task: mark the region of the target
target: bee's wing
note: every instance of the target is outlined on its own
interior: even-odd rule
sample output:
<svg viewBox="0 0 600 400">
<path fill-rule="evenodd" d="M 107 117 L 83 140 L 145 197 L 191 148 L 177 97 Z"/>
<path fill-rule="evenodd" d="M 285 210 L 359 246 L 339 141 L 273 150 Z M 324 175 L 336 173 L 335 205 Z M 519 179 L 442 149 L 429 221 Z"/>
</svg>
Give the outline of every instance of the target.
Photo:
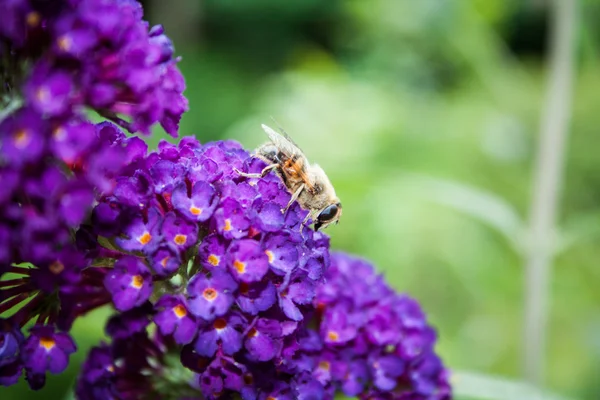
<svg viewBox="0 0 600 400">
<path fill-rule="evenodd" d="M 299 178 L 306 184 L 308 188 L 312 190 L 313 186 L 313 182 L 310 180 L 306 170 L 309 164 L 307 158 L 301 150 L 291 139 L 287 134 L 282 135 L 266 125 L 262 124 L 261 126 L 273 143 L 285 157 L 283 168 L 288 169 L 288 173 L 295 175 Z"/>
<path fill-rule="evenodd" d="M 266 133 L 269 137 L 272 142 L 286 155 L 290 158 L 294 156 L 298 157 L 299 156 L 306 158 L 301 150 L 291 139 L 286 133 L 282 135 L 266 125 L 262 124 L 261 126 Z"/>
</svg>

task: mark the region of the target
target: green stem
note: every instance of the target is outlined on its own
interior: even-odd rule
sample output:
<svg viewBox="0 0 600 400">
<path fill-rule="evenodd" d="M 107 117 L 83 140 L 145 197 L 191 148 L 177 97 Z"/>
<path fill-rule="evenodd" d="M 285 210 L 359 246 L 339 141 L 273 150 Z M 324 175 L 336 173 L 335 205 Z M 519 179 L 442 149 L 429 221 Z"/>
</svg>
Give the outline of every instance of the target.
<svg viewBox="0 0 600 400">
<path fill-rule="evenodd" d="M 4 109 L 0 110 L 0 123 L 1 123 L 13 113 L 22 106 L 22 102 L 23 103 L 21 99 L 12 99 L 7 105 Z"/>
</svg>

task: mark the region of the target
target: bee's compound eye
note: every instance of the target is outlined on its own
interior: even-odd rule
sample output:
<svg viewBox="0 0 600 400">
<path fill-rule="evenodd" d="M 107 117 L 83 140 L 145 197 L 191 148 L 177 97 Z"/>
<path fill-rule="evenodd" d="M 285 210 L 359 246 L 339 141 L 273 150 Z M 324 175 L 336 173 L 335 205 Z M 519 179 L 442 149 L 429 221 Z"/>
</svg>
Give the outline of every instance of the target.
<svg viewBox="0 0 600 400">
<path fill-rule="evenodd" d="M 333 204 L 327 207 L 321 212 L 317 218 L 319 222 L 324 222 L 332 220 L 337 214 L 338 212 L 338 205 L 334 204 Z"/>
</svg>

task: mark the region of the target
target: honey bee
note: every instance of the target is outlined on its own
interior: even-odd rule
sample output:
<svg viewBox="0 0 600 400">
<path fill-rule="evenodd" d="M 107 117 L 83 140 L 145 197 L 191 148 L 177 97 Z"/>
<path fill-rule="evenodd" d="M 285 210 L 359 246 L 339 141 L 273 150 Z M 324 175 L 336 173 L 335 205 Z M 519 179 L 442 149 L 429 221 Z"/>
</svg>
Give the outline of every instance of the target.
<svg viewBox="0 0 600 400">
<path fill-rule="evenodd" d="M 285 213 L 296 199 L 302 208 L 310 211 L 304 220 L 302 226 L 311 218 L 314 222 L 315 231 L 326 227 L 332 223 L 338 223 L 342 213 L 342 206 L 328 177 L 319 165 L 309 163 L 305 155 L 286 133 L 282 131 L 282 135 L 263 123 L 262 127 L 271 141 L 258 147 L 253 155 L 269 164 L 259 173 L 245 173 L 236 169 L 236 172 L 242 176 L 252 178 L 260 178 L 265 176 L 269 171 L 274 170 L 288 189 L 292 196 L 286 207 L 281 211 Z"/>
</svg>

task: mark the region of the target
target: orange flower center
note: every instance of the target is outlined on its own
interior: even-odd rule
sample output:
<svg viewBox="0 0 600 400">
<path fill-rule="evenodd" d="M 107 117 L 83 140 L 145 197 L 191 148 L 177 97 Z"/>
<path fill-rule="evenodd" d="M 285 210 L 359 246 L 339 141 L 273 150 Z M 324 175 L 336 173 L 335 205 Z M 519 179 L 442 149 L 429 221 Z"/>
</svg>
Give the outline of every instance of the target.
<svg viewBox="0 0 600 400">
<path fill-rule="evenodd" d="M 231 221 L 230 219 L 226 219 L 225 222 L 224 231 L 230 231 L 232 228 Z"/>
<path fill-rule="evenodd" d="M 69 51 L 72 45 L 72 41 L 71 38 L 66 35 L 62 35 L 57 39 L 57 43 L 60 50 L 65 51 Z"/>
<path fill-rule="evenodd" d="M 137 289 L 139 289 L 142 287 L 144 280 L 143 282 L 143 277 L 140 275 L 134 275 L 132 278 L 131 282 L 131 286 L 132 286 Z"/>
<path fill-rule="evenodd" d="M 220 257 L 213 254 L 212 254 L 210 255 L 209 256 L 207 261 L 209 261 L 207 262 L 214 266 L 218 266 L 220 262 Z"/>
<path fill-rule="evenodd" d="M 50 272 L 56 275 L 60 274 L 64 269 L 65 267 L 63 263 L 58 260 L 54 261 L 49 267 Z"/>
<path fill-rule="evenodd" d="M 224 329 L 227 325 L 227 323 L 225 319 L 221 318 L 217 319 L 213 324 L 213 325 L 215 329 L 220 330 Z"/>
<path fill-rule="evenodd" d="M 177 234 L 174 239 L 174 241 L 177 245 L 181 245 L 180 246 L 185 244 L 187 239 L 187 235 L 179 234 Z"/>
<path fill-rule="evenodd" d="M 40 87 L 36 92 L 36 98 L 41 102 L 47 102 L 50 98 L 50 91 L 45 87 Z"/>
<path fill-rule="evenodd" d="M 26 21 L 29 26 L 33 27 L 37 26 L 40 22 L 41 18 L 40 14 L 34 11 L 32 11 L 28 13 L 26 17 Z"/>
<path fill-rule="evenodd" d="M 187 315 L 187 311 L 185 307 L 183 305 L 179 304 L 173 308 L 173 311 L 178 318 L 182 318 L 186 316 Z"/>
<path fill-rule="evenodd" d="M 234 267 L 240 275 L 244 273 L 246 269 L 246 265 L 245 263 L 238 260 L 235 260 L 233 264 Z"/>
<path fill-rule="evenodd" d="M 16 133 L 14 137 L 15 144 L 18 148 L 22 148 L 26 146 L 30 141 L 30 136 L 29 132 L 25 129 L 21 129 L 16 132 Z"/>
<path fill-rule="evenodd" d="M 333 331 L 329 331 L 327 334 L 327 338 L 331 341 L 338 341 L 339 337 L 339 334 L 337 332 Z"/>
<path fill-rule="evenodd" d="M 270 263 L 272 263 L 274 259 L 274 255 L 272 251 L 268 250 L 266 250 L 265 253 L 268 257 L 269 264 Z"/>
<path fill-rule="evenodd" d="M 61 126 L 57 127 L 53 130 L 53 135 L 54 139 L 59 140 L 57 141 L 62 141 L 66 139 L 66 130 Z"/>
<path fill-rule="evenodd" d="M 203 296 L 206 300 L 211 301 L 212 301 L 217 297 L 218 293 L 214 288 L 206 288 L 203 292 Z"/>
<path fill-rule="evenodd" d="M 168 262 L 171 257 L 169 256 L 164 257 L 161 261 L 161 264 L 163 268 L 166 268 Z"/>
<path fill-rule="evenodd" d="M 47 350 L 51 350 L 55 345 L 55 340 L 52 338 L 47 337 L 44 337 L 40 338 L 40 345 L 46 349 Z"/>
<path fill-rule="evenodd" d="M 143 245 L 145 245 L 149 243 L 152 238 L 152 235 L 148 232 L 146 230 L 146 232 L 139 237 L 138 236 L 138 241 Z"/>
<path fill-rule="evenodd" d="M 258 335 L 258 331 L 254 328 L 252 328 L 247 334 L 247 335 L 249 338 L 256 337 Z"/>
<path fill-rule="evenodd" d="M 194 206 L 191 206 L 189 209 L 189 210 L 191 214 L 196 216 L 200 215 L 203 211 L 202 209 Z"/>
<path fill-rule="evenodd" d="M 330 369 L 330 363 L 326 361 L 322 361 L 320 362 L 319 363 L 319 368 L 323 369 L 324 370 L 329 371 Z"/>
</svg>

